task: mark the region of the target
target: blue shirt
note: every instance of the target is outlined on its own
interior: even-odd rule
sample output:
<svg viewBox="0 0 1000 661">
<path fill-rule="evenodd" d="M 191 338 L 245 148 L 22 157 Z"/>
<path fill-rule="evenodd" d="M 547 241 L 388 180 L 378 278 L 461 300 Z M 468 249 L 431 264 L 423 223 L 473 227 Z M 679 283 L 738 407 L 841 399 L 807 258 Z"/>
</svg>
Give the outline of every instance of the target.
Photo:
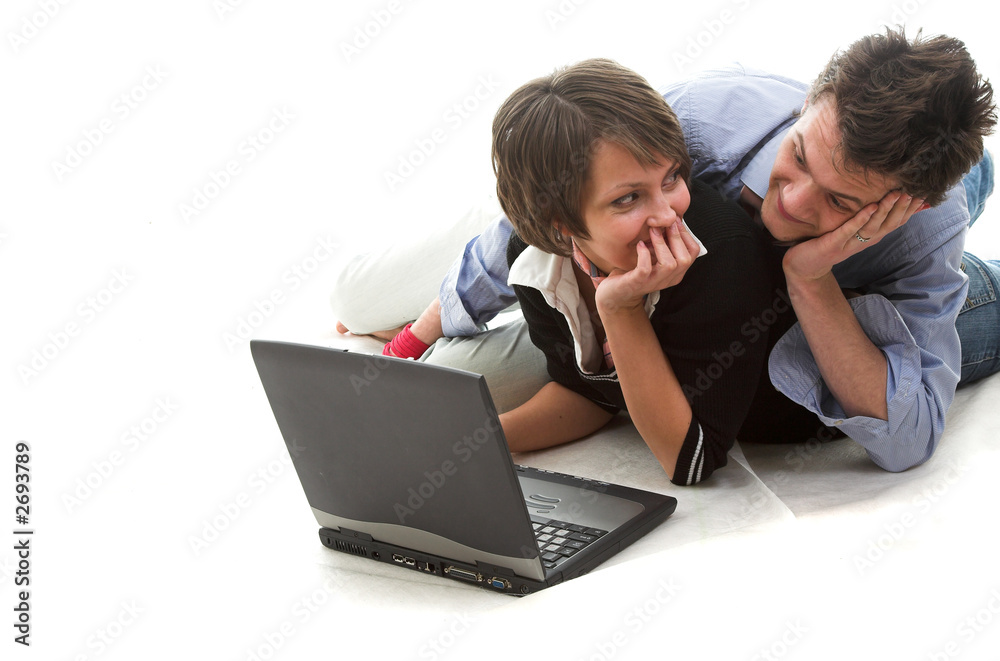
<svg viewBox="0 0 1000 661">
<path fill-rule="evenodd" d="M 873 461 L 885 470 L 900 471 L 922 463 L 932 455 L 943 432 L 947 410 L 953 401 L 960 374 L 961 346 L 954 322 L 965 300 L 968 280 L 960 268 L 969 216 L 964 188 L 959 183 L 939 206 L 914 215 L 905 225 L 877 243 L 833 267 L 840 286 L 863 294 L 849 301 L 862 328 L 887 359 L 888 421 L 861 416 L 848 417 L 825 384 L 799 324 L 783 335 L 769 357 L 769 375 L 774 386 L 790 399 L 816 414 L 825 424 L 838 428 L 863 446 Z M 744 185 L 763 198 L 779 145 L 803 106 L 808 85 L 785 78 L 737 66 L 710 72 L 660 90 L 681 121 L 692 160 L 692 175 L 713 186 L 727 199 L 736 202 Z M 451 268 L 440 291 L 442 325 L 447 336 L 468 335 L 516 300 L 507 280 L 506 243 L 513 228 L 502 214 L 479 237 L 468 244 L 463 255 Z"/>
</svg>

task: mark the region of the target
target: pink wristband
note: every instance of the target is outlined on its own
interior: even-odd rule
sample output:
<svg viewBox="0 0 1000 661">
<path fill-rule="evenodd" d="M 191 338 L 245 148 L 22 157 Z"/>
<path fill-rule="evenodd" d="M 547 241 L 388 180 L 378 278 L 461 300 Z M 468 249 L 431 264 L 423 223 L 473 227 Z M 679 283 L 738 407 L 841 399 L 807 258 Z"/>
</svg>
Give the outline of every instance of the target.
<svg viewBox="0 0 1000 661">
<path fill-rule="evenodd" d="M 419 340 L 411 331 L 412 323 L 407 325 L 389 342 L 383 348 L 383 355 L 400 357 L 401 358 L 419 358 L 431 346 Z"/>
</svg>

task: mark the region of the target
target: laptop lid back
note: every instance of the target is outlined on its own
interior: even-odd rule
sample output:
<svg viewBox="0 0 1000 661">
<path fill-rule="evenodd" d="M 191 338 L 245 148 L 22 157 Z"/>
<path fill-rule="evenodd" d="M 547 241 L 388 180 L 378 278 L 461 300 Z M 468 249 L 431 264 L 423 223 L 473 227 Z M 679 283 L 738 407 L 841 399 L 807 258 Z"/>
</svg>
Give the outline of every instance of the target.
<svg viewBox="0 0 1000 661">
<path fill-rule="evenodd" d="M 484 378 L 472 373 L 405 360 L 289 343 L 253 340 L 250 346 L 263 386 L 308 501 L 320 526 L 368 533 L 376 540 L 473 564 L 483 562 L 506 567 L 523 576 L 542 581 L 544 574 L 517 478 Z"/>
</svg>

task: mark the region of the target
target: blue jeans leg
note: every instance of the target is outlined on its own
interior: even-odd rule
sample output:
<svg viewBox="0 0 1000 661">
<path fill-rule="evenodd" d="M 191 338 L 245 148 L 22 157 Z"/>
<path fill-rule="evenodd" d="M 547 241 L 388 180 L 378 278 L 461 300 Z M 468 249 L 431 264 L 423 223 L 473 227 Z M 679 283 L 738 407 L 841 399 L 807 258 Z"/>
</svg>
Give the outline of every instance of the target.
<svg viewBox="0 0 1000 661">
<path fill-rule="evenodd" d="M 966 252 L 961 267 L 969 277 L 969 290 L 966 302 L 960 312 L 956 322 L 962 348 L 962 361 L 960 385 L 967 384 L 1000 371 L 1000 305 L 997 301 L 997 293 L 1000 288 L 1000 261 L 985 261 Z"/>
</svg>

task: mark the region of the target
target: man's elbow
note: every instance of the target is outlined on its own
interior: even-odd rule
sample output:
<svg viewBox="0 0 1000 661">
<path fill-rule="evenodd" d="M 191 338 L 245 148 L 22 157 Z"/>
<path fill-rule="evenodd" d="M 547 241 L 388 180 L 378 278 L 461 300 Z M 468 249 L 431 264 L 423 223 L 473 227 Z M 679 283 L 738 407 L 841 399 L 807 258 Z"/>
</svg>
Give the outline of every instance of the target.
<svg viewBox="0 0 1000 661">
<path fill-rule="evenodd" d="M 915 437 L 891 439 L 890 444 L 891 452 L 879 453 L 869 451 L 869 455 L 876 465 L 886 471 L 896 473 L 903 472 L 924 463 L 931 458 L 937 445 L 937 436 L 929 434 L 927 438 L 919 439 Z"/>
</svg>

